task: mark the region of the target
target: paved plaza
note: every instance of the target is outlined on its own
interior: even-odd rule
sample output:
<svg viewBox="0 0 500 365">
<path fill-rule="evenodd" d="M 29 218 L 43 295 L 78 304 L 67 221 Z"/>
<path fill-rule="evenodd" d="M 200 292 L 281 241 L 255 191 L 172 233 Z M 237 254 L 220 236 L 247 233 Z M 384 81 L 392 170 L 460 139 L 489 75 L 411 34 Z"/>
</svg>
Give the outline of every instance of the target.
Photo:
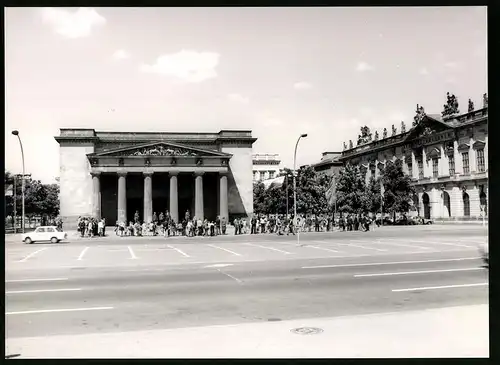
<svg viewBox="0 0 500 365">
<path fill-rule="evenodd" d="M 125 357 L 130 355 L 120 344 L 135 338 L 150 342 L 151 336 L 160 335 L 174 344 L 178 351 L 165 349 L 152 352 L 150 356 L 232 356 L 215 343 L 223 343 L 234 327 L 248 328 L 255 333 L 266 330 L 268 322 L 282 322 L 275 326 L 277 345 L 289 341 L 290 326 L 316 324 L 323 317 L 326 329 L 321 341 L 338 341 L 333 329 L 340 325 L 336 318 L 390 312 L 415 329 L 413 322 L 422 322 L 417 333 L 405 338 L 400 332 L 407 333 L 404 328 L 383 330 L 386 337 L 399 338 L 404 349 L 415 335 L 424 338 L 434 333 L 427 310 L 453 307 L 476 308 L 470 311 L 471 321 L 479 315 L 482 320 L 470 331 L 473 341 L 461 335 L 460 343 L 468 342 L 472 347 L 461 344 L 458 352 L 446 338 L 434 338 L 435 348 L 415 354 L 442 356 L 487 356 L 487 343 L 477 340 L 484 337 L 484 309 L 488 302 L 488 270 L 483 267 L 477 247 L 488 240 L 485 227 L 464 227 L 385 227 L 368 232 L 330 232 L 301 234 L 299 246 L 295 236 L 252 235 L 188 238 L 133 238 L 75 239 L 68 243 L 27 245 L 17 242 L 6 243 L 6 318 L 7 352 L 27 357 L 72 357 L 71 347 L 83 338 L 92 351 L 87 352 L 89 357 Z M 197 342 L 210 334 L 213 348 L 189 355 L 189 348 L 177 346 L 173 332 L 176 328 Z M 274 351 L 268 345 L 255 354 L 274 357 L 301 356 L 297 352 L 301 347 L 307 357 L 312 349 L 303 341 L 296 351 L 286 352 L 282 345 Z M 361 321 L 358 329 L 350 335 L 365 339 L 373 320 Z M 348 351 L 340 352 L 325 347 L 319 357 L 349 356 Z M 53 339 L 54 348 L 50 351 L 41 339 Z M 372 346 L 366 354 L 384 355 L 383 348 L 376 352 Z M 399 353 L 389 346 L 385 355 L 390 356 Z M 108 342 L 109 350 L 99 345 L 104 337 Z M 74 347 L 74 357 L 82 352 Z M 131 350 L 138 356 L 144 352 Z"/>
</svg>

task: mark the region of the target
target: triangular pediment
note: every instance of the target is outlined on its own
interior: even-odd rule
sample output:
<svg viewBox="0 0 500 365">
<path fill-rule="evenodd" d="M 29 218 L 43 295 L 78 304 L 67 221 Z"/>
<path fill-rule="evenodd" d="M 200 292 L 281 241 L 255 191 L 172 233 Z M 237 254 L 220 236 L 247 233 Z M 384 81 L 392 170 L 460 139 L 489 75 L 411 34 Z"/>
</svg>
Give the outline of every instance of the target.
<svg viewBox="0 0 500 365">
<path fill-rule="evenodd" d="M 152 142 L 144 144 L 141 144 L 119 148 L 97 153 L 88 154 L 89 157 L 124 157 L 143 156 L 147 157 L 162 156 L 169 157 L 173 156 L 177 157 L 181 157 L 185 156 L 190 157 L 230 157 L 233 155 L 213 150 L 202 149 L 175 143 L 159 141 L 160 142 Z"/>
<path fill-rule="evenodd" d="M 425 115 L 416 126 L 411 129 L 405 139 L 406 140 L 411 140 L 427 136 L 447 130 L 452 130 L 453 128 L 444 121 L 443 121 L 441 117 L 437 115 Z"/>
</svg>

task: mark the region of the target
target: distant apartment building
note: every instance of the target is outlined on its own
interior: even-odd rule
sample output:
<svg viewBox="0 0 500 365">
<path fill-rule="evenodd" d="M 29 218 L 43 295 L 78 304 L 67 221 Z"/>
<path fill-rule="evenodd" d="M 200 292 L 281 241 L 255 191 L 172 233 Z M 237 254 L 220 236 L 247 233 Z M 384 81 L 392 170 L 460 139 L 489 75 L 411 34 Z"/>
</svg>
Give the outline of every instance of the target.
<svg viewBox="0 0 500 365">
<path fill-rule="evenodd" d="M 320 174 L 324 174 L 330 176 L 338 175 L 340 170 L 343 165 L 343 162 L 339 160 L 342 156 L 342 152 L 322 152 L 322 156 L 320 161 L 311 165 L 310 165 L 316 172 Z"/>
<path fill-rule="evenodd" d="M 281 162 L 278 154 L 252 154 L 253 166 L 253 181 L 256 182 L 264 182 L 262 181 L 273 179 L 279 176 Z"/>
</svg>

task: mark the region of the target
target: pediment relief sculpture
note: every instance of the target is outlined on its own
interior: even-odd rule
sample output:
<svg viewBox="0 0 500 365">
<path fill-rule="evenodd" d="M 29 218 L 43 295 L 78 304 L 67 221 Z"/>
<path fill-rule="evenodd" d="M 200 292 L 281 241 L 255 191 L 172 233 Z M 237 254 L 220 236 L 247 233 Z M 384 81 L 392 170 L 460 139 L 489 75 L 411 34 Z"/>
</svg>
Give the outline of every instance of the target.
<svg viewBox="0 0 500 365">
<path fill-rule="evenodd" d="M 481 141 L 477 141 L 473 144 L 473 148 L 476 149 L 483 149 L 485 146 L 485 142 Z"/>
<path fill-rule="evenodd" d="M 197 156 L 198 154 L 192 151 L 187 150 L 179 148 L 169 147 L 160 145 L 158 146 L 154 146 L 142 148 L 134 151 L 127 151 L 123 152 L 124 155 L 133 156 Z"/>
<path fill-rule="evenodd" d="M 427 158 L 427 159 L 440 158 L 441 156 L 440 150 L 437 148 L 433 148 L 426 154 Z"/>
<path fill-rule="evenodd" d="M 457 149 L 461 152 L 465 152 L 469 151 L 470 147 L 468 144 L 463 143 L 459 145 Z"/>
</svg>

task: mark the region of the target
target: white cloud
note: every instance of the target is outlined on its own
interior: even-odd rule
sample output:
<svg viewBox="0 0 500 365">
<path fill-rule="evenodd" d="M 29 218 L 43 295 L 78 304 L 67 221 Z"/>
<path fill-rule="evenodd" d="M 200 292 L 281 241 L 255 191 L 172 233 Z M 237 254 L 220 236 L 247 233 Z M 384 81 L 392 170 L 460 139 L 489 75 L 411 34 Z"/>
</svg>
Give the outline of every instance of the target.
<svg viewBox="0 0 500 365">
<path fill-rule="evenodd" d="M 215 69 L 219 62 L 219 54 L 211 52 L 199 52 L 191 50 L 182 50 L 182 51 L 172 54 L 163 55 L 157 58 L 156 63 L 152 64 L 153 65 L 144 64 L 140 66 L 140 71 L 148 73 L 156 73 L 168 76 L 179 78 L 188 82 L 200 82 L 217 76 Z"/>
<path fill-rule="evenodd" d="M 456 62 L 450 61 L 444 64 L 445 67 L 451 69 L 457 69 L 459 66 L 460 65 Z"/>
<path fill-rule="evenodd" d="M 427 69 L 427 68 L 424 67 L 420 69 L 419 72 L 420 75 L 428 75 L 429 73 Z"/>
<path fill-rule="evenodd" d="M 356 65 L 356 70 L 361 72 L 374 70 L 374 67 L 365 62 L 358 62 L 357 67 Z"/>
<path fill-rule="evenodd" d="M 122 49 L 115 51 L 113 55 L 113 58 L 118 60 L 123 59 L 129 58 L 130 56 L 130 54 L 126 51 Z"/>
<path fill-rule="evenodd" d="M 77 38 L 86 37 L 90 35 L 93 28 L 102 26 L 106 23 L 106 19 L 95 11 L 93 8 L 85 8 L 81 7 L 75 12 L 70 11 L 57 8 L 43 8 L 41 13 L 43 21 L 50 26 L 51 26 L 54 32 L 67 38 Z"/>
<path fill-rule="evenodd" d="M 229 100 L 233 101 L 234 102 L 245 104 L 249 103 L 249 98 L 248 98 L 236 93 L 232 93 L 227 96 Z"/>
<path fill-rule="evenodd" d="M 298 90 L 302 90 L 311 89 L 312 87 L 312 85 L 310 83 L 306 82 L 298 82 L 293 85 L 294 89 Z"/>
</svg>

